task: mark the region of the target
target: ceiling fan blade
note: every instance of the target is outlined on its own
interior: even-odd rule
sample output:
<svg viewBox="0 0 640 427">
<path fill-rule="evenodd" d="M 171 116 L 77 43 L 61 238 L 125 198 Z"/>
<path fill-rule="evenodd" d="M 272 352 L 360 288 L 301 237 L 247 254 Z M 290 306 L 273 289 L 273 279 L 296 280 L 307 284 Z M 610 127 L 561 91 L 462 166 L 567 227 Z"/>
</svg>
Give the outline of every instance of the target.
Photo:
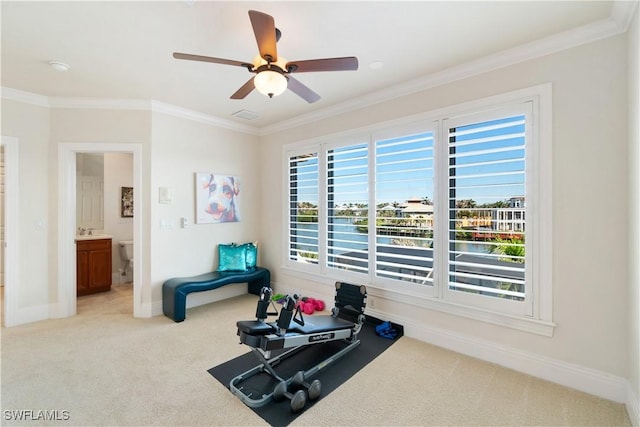
<svg viewBox="0 0 640 427">
<path fill-rule="evenodd" d="M 243 99 L 255 88 L 254 81 L 254 76 L 249 80 L 239 89 L 229 98 L 231 99 Z"/>
<path fill-rule="evenodd" d="M 296 61 L 291 61 L 287 63 L 286 67 L 289 72 L 294 72 L 298 73 L 303 72 L 334 71 L 358 70 L 358 59 L 355 57 L 342 57 L 340 58 L 334 58 L 320 59 Z"/>
<path fill-rule="evenodd" d="M 272 16 L 253 10 L 249 10 L 249 14 L 253 29 L 256 39 L 261 57 L 269 62 L 276 62 L 277 60 L 276 33 L 275 22 Z"/>
<path fill-rule="evenodd" d="M 305 100 L 309 103 L 313 103 L 321 99 L 321 97 L 305 85 L 295 79 L 290 75 L 287 76 L 288 82 L 288 88 L 293 92 Z"/>
<path fill-rule="evenodd" d="M 252 65 L 245 62 L 212 57 L 197 55 L 182 53 L 174 52 L 173 55 L 174 59 L 179 59 L 197 61 L 215 63 L 236 66 L 241 66 L 246 67 Z"/>
</svg>

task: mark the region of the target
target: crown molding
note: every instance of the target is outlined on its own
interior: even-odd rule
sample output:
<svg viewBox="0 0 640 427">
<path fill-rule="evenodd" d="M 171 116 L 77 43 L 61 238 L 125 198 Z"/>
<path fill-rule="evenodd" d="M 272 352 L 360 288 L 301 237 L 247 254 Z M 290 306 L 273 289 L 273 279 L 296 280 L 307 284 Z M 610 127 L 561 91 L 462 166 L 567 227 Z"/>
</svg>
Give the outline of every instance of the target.
<svg viewBox="0 0 640 427">
<path fill-rule="evenodd" d="M 615 1 L 610 17 L 602 20 L 509 49 L 473 61 L 424 76 L 395 86 L 372 92 L 367 95 L 310 113 L 305 114 L 267 126 L 260 128 L 260 135 L 267 135 L 279 132 L 308 123 L 339 115 L 401 97 L 505 67 L 590 43 L 626 32 L 630 24 L 637 1 Z"/>
<path fill-rule="evenodd" d="M 150 110 L 151 105 L 150 101 L 138 99 L 122 99 L 100 98 L 83 98 L 61 97 L 49 97 L 49 101 L 51 108 L 70 109 L 99 109 L 122 110 Z"/>
<path fill-rule="evenodd" d="M 640 2 L 637 0 L 619 0 L 614 2 L 611 13 L 610 18 L 614 20 L 618 26 L 622 29 L 622 32 L 626 32 L 629 28 L 633 19 L 635 11 L 638 6 Z"/>
<path fill-rule="evenodd" d="M 1 98 L 8 100 L 49 108 L 50 106 L 49 98 L 48 97 L 30 92 L 20 90 L 7 87 L 1 87 Z"/>
<path fill-rule="evenodd" d="M 2 98 L 49 108 L 110 109 L 143 110 L 161 113 L 248 134 L 263 136 L 279 132 L 374 105 L 470 77 L 600 40 L 627 32 L 639 2 L 635 0 L 616 0 L 613 4 L 609 18 L 605 19 L 491 55 L 484 58 L 427 75 L 405 83 L 373 92 L 361 97 L 259 128 L 252 126 L 240 124 L 218 117 L 181 107 L 152 100 L 50 97 L 6 87 L 2 87 Z"/>
<path fill-rule="evenodd" d="M 153 112 L 161 113 L 197 122 L 253 135 L 258 135 L 258 129 L 254 127 L 240 124 L 214 116 L 177 106 L 156 101 L 151 101 L 151 108 Z"/>
<path fill-rule="evenodd" d="M 257 129 L 250 126 L 238 124 L 231 121 L 184 108 L 152 100 L 130 99 L 88 98 L 50 97 L 34 93 L 6 87 L 1 87 L 1 98 L 42 107 L 64 109 L 95 109 L 148 111 L 161 113 L 239 132 L 258 135 Z"/>
</svg>

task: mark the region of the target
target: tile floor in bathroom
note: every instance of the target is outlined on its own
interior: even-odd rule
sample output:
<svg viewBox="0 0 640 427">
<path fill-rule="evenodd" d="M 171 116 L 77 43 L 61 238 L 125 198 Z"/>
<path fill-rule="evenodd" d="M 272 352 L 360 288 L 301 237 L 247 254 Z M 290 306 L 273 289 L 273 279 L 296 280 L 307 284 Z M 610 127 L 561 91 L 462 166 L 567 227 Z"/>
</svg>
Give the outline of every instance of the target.
<svg viewBox="0 0 640 427">
<path fill-rule="evenodd" d="M 77 314 L 128 314 L 133 315 L 133 282 L 121 283 L 112 284 L 110 291 L 83 296 L 77 298 Z"/>
</svg>

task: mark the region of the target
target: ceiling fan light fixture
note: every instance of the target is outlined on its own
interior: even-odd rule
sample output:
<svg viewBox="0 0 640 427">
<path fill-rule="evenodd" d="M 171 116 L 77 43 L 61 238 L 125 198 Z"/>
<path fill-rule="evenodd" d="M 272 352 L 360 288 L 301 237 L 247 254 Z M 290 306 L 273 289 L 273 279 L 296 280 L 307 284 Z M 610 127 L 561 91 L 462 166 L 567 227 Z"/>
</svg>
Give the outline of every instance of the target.
<svg viewBox="0 0 640 427">
<path fill-rule="evenodd" d="M 287 88 L 287 79 L 282 73 L 271 70 L 265 70 L 260 72 L 255 76 L 254 81 L 255 88 L 262 94 L 271 98 L 282 94 Z"/>
<path fill-rule="evenodd" d="M 282 70 L 286 70 L 288 61 L 287 59 L 281 56 L 278 56 L 278 60 L 274 62 L 269 62 L 267 61 L 259 55 L 256 55 L 253 59 L 253 71 L 259 70 L 261 67 L 266 66 L 265 68 L 269 68 L 274 65 L 278 67 Z"/>
<path fill-rule="evenodd" d="M 258 11 L 249 10 L 249 16 L 258 47 L 259 55 L 256 55 L 251 63 L 221 58 L 174 52 L 173 57 L 177 59 L 223 64 L 245 68 L 251 73 L 256 75 L 247 81 L 235 92 L 231 95 L 230 99 L 243 99 L 255 89 L 269 97 L 278 96 L 288 89 L 309 103 L 313 103 L 321 99 L 319 95 L 291 75 L 292 73 L 328 71 L 358 70 L 358 59 L 354 57 L 346 57 L 315 59 L 290 62 L 277 53 L 276 45 L 282 33 L 275 27 L 274 17 Z"/>
</svg>

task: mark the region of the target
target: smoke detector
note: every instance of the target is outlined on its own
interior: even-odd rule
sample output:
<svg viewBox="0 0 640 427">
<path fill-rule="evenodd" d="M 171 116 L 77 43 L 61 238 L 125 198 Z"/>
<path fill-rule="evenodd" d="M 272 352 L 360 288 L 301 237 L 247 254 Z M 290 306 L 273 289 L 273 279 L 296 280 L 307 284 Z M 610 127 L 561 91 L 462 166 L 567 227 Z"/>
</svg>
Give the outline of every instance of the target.
<svg viewBox="0 0 640 427">
<path fill-rule="evenodd" d="M 55 60 L 52 60 L 47 63 L 51 66 L 51 67 L 57 71 L 63 72 L 69 70 L 69 65 L 63 62 Z"/>
</svg>

